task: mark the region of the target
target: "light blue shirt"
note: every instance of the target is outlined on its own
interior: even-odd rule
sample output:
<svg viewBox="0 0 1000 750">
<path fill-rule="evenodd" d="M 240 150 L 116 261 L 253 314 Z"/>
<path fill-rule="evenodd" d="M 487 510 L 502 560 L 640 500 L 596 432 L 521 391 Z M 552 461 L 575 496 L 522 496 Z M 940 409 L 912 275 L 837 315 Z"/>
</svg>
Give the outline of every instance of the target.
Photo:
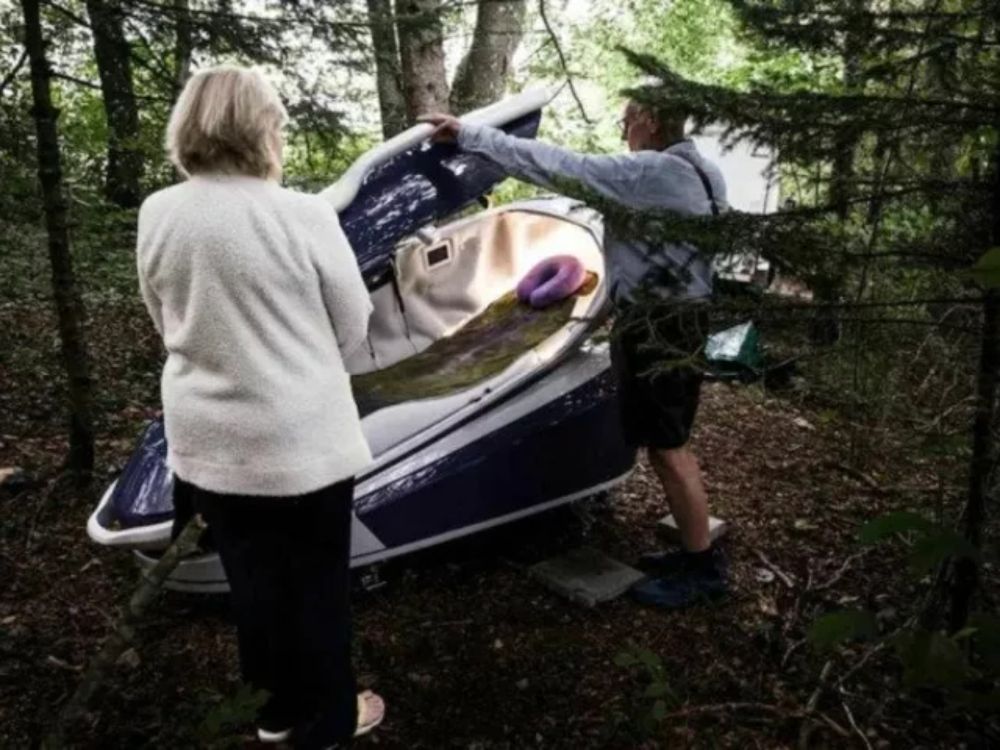
<svg viewBox="0 0 1000 750">
<path fill-rule="evenodd" d="M 713 209 L 706 188 L 692 162 L 698 165 L 709 180 L 720 212 L 728 209 L 724 179 L 718 167 L 702 157 L 691 140 L 684 140 L 661 151 L 641 151 L 615 155 L 589 155 L 530 139 L 517 138 L 492 127 L 462 124 L 458 140 L 460 148 L 486 156 L 512 176 L 551 189 L 559 190 L 553 181 L 574 180 L 606 198 L 633 209 L 652 209 L 672 211 L 685 216 L 710 215 Z M 643 286 L 658 294 L 675 299 L 701 299 L 711 294 L 713 273 L 710 262 L 692 245 L 685 243 L 648 243 L 641 240 L 617 236 L 608 231 L 605 241 L 611 296 L 616 302 L 634 301 L 636 290 Z"/>
</svg>

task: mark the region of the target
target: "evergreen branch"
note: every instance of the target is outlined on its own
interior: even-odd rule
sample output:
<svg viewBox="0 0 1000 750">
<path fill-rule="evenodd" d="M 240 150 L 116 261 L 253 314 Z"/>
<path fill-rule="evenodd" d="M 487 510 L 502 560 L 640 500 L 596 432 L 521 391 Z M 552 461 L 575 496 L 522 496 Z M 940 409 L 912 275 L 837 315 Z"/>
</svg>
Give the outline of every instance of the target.
<svg viewBox="0 0 1000 750">
<path fill-rule="evenodd" d="M 780 300 L 771 304 L 740 305 L 736 304 L 716 303 L 713 308 L 723 311 L 739 311 L 744 312 L 748 310 L 763 311 L 816 310 L 888 309 L 948 305 L 966 305 L 971 309 L 979 306 L 984 302 L 985 296 L 966 296 L 964 297 L 933 297 L 872 301 L 859 301 L 851 300 L 823 302 L 805 301 L 790 301 Z"/>
<path fill-rule="evenodd" d="M 166 68 L 159 55 L 154 51 L 151 43 L 140 28 L 131 17 L 126 16 L 125 20 L 131 30 L 136 36 L 149 54 L 151 60 L 160 60 L 160 65 L 154 65 L 130 48 L 130 56 L 133 61 L 151 73 L 157 78 L 168 85 L 173 85 L 175 79 L 173 74 Z"/>
<path fill-rule="evenodd" d="M 841 39 L 841 30 L 836 24 L 815 24 L 811 26 L 776 24 L 768 28 L 767 34 L 761 41 L 768 47 L 777 47 L 792 43 L 799 47 L 805 47 L 815 52 L 830 51 L 841 53 L 846 51 Z M 866 29 L 870 51 L 887 51 L 901 44 L 910 44 L 918 42 L 925 36 L 922 31 L 896 28 Z M 974 49 L 1000 47 L 1000 41 L 979 40 L 975 37 L 945 32 L 936 32 L 934 38 L 946 41 L 953 49 L 970 47 Z"/>
<path fill-rule="evenodd" d="M 869 257 L 863 261 L 860 279 L 858 284 L 857 299 L 860 300 L 866 291 L 870 266 L 870 256 L 880 232 L 884 215 L 884 201 L 879 199 L 876 204 L 877 208 L 873 216 L 869 217 L 870 230 L 866 248 L 866 252 Z M 877 176 L 876 193 L 880 194 L 883 190 L 889 170 L 896 153 L 896 149 L 888 149 L 884 158 L 882 166 Z M 908 117 L 912 111 L 912 105 L 911 98 L 915 88 L 917 67 L 916 63 L 911 63 L 906 94 L 906 103 L 903 108 L 902 115 Z M 917 54 L 923 51 L 925 40 L 922 38 L 918 46 Z M 941 0 L 934 0 L 933 10 L 937 11 L 941 4 Z M 928 20 L 925 27 L 925 32 L 930 32 L 933 21 Z"/>
<path fill-rule="evenodd" d="M 866 94 L 838 94 L 807 91 L 780 93 L 760 88 L 742 92 L 715 85 L 698 83 L 682 78 L 652 57 L 620 48 L 629 60 L 644 72 L 659 79 L 661 84 L 629 88 L 622 93 L 654 109 L 687 111 L 699 126 L 712 122 L 726 122 L 723 138 L 773 146 L 780 153 L 784 163 L 803 162 L 813 164 L 836 157 L 839 146 L 838 136 L 848 124 L 857 133 L 878 133 L 887 144 L 895 143 L 912 131 L 936 131 L 937 138 L 957 138 L 973 129 L 991 126 L 1000 119 L 1000 107 L 989 99 L 968 100 L 935 98 L 916 94 L 897 96 Z"/>
<path fill-rule="evenodd" d="M 854 24 L 861 23 L 872 25 L 879 21 L 911 22 L 918 21 L 948 22 L 954 25 L 982 19 L 984 10 L 961 12 L 942 11 L 938 9 L 928 10 L 877 10 L 848 8 L 843 10 L 825 10 L 814 3 L 804 5 L 796 0 L 781 0 L 777 3 L 762 3 L 751 0 L 728 0 L 742 17 L 747 18 L 752 27 L 778 19 L 798 18 L 809 18 L 826 19 L 840 28 Z"/>
</svg>

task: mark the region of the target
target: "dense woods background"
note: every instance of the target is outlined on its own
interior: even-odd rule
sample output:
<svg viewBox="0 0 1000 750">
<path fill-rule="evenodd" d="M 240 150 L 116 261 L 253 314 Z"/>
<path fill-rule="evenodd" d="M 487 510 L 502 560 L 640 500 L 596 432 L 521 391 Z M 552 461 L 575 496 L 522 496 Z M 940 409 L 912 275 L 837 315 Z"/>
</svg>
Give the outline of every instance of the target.
<svg viewBox="0 0 1000 750">
<path fill-rule="evenodd" d="M 95 494 L 122 465 L 141 426 L 158 407 L 160 347 L 137 296 L 133 250 L 136 209 L 145 195 L 177 179 L 163 155 L 162 137 L 171 104 L 191 71 L 222 61 L 260 64 L 280 87 L 292 116 L 285 180 L 306 191 L 328 185 L 360 153 L 429 110 L 467 111 L 538 80 L 572 79 L 579 101 L 566 91 L 546 114 L 541 137 L 594 151 L 616 151 L 622 88 L 655 106 L 684 106 L 699 124 L 718 123 L 777 152 L 783 210 L 767 218 L 736 213 L 712 222 L 631 215 L 579 192 L 632 232 L 695 239 L 706 251 L 759 253 L 807 295 L 726 295 L 717 302 L 717 322 L 752 319 L 760 326 L 775 373 L 752 386 L 712 386 L 697 437 L 716 509 L 737 528 L 731 547 L 737 594 L 723 607 L 667 617 L 637 612 L 624 602 L 590 614 L 547 599 L 518 573 L 531 556 L 583 538 L 627 557 L 652 543 L 651 528 L 662 508 L 644 467 L 612 502 L 557 521 L 559 534 L 522 530 L 483 550 L 459 550 L 410 565 L 400 586 L 359 604 L 360 660 L 391 701 L 383 743 L 397 747 L 618 747 L 731 746 L 988 747 L 1000 742 L 1000 624 L 996 612 L 997 385 L 1000 357 L 1000 4 L 990 0 L 591 0 L 365 0 L 231 3 L 188 0 L 0 0 L 0 470 L 6 468 L 0 503 L 0 746 L 29 747 L 64 701 L 135 578 L 127 559 L 91 549 L 82 528 Z M 79 728 L 82 746 L 226 745 L 250 717 L 253 699 L 239 689 L 219 606 L 169 596 Z M 497 190 L 496 201 L 534 192 L 510 181 Z M 485 604 L 473 614 L 461 602 L 473 595 Z"/>
</svg>

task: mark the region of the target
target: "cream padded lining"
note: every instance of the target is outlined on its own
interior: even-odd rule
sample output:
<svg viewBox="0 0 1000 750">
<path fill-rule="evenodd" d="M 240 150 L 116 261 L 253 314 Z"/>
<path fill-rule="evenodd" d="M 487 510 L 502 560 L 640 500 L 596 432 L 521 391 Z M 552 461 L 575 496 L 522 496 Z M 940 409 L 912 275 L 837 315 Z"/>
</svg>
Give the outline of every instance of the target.
<svg viewBox="0 0 1000 750">
<path fill-rule="evenodd" d="M 370 325 L 368 344 L 352 354 L 346 364 L 350 373 L 357 374 L 387 367 L 424 350 L 436 340 L 457 330 L 509 290 L 540 260 L 556 255 L 569 254 L 578 257 L 587 269 L 603 277 L 603 259 L 594 236 L 580 225 L 553 216 L 521 210 L 494 210 L 457 223 L 438 233 L 431 245 L 415 239 L 402 243 L 396 254 L 398 285 L 406 315 L 401 314 L 392 284 L 386 284 L 371 295 L 374 309 Z M 449 245 L 450 260 L 429 268 L 427 252 L 443 244 Z"/>
</svg>

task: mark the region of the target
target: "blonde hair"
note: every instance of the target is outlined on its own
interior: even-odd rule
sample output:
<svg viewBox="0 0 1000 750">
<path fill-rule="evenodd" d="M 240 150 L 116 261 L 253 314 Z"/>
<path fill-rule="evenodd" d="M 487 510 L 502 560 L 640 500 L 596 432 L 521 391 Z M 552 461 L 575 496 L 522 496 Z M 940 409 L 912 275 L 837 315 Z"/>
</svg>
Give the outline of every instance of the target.
<svg viewBox="0 0 1000 750">
<path fill-rule="evenodd" d="M 269 179 L 281 179 L 282 128 L 288 120 L 288 115 L 275 90 L 256 69 L 225 65 L 200 71 L 189 79 L 172 110 L 166 133 L 166 148 L 171 162 L 185 176 L 201 172 L 218 172 L 242 174 Z"/>
</svg>

